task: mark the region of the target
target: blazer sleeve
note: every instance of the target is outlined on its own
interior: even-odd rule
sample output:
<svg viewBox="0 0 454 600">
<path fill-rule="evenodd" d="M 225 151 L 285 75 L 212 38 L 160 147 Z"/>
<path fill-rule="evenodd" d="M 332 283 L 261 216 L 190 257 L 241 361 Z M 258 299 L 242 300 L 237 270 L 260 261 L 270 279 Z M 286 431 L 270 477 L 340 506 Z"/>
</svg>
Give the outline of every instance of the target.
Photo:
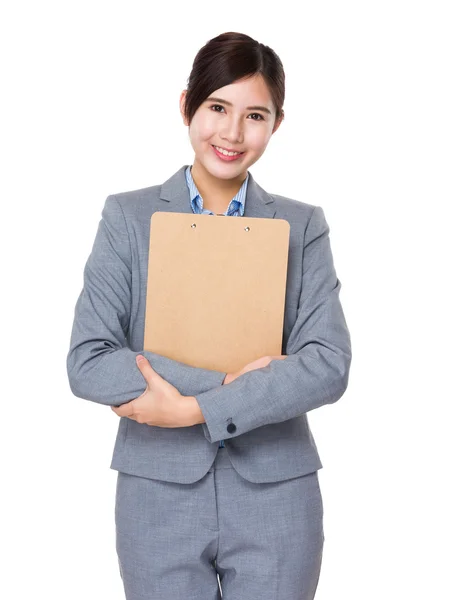
<svg viewBox="0 0 454 600">
<path fill-rule="evenodd" d="M 119 405 L 139 397 L 146 390 L 146 383 L 135 361 L 137 354 L 143 354 L 159 374 L 173 385 L 185 396 L 193 396 L 207 391 L 222 384 L 226 373 L 195 367 L 149 351 L 134 352 L 128 347 L 126 337 L 129 325 L 131 306 L 132 271 L 130 241 L 122 208 L 114 195 L 109 195 L 105 202 L 92 249 L 83 271 L 83 288 L 76 303 L 69 350 L 66 361 L 70 389 L 75 396 L 105 405 Z"/>
<path fill-rule="evenodd" d="M 336 402 L 347 388 L 351 361 L 351 344 L 349 332 L 339 297 L 341 285 L 335 271 L 329 237 L 329 229 L 322 207 L 315 206 L 305 231 L 302 267 L 302 285 L 296 321 L 287 341 L 286 349 L 287 359 L 270 361 L 266 367 L 247 372 L 230 383 L 195 395 L 205 420 L 202 425 L 206 439 L 211 442 L 238 436 L 255 428 L 292 419 L 323 405 Z"/>
</svg>

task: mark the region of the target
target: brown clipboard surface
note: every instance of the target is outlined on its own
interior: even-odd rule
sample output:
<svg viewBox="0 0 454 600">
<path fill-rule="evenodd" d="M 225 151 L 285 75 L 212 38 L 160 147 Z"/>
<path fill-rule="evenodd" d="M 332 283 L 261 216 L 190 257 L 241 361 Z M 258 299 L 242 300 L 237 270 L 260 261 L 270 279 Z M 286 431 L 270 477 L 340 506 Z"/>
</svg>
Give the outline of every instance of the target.
<svg viewBox="0 0 454 600">
<path fill-rule="evenodd" d="M 235 372 L 251 361 L 266 355 L 280 355 L 282 346 L 290 225 L 285 219 L 241 217 L 235 218 L 202 214 L 174 213 L 162 211 L 154 213 L 150 220 L 150 231 L 144 339 L 144 349 L 193 366 L 225 372 Z"/>
</svg>

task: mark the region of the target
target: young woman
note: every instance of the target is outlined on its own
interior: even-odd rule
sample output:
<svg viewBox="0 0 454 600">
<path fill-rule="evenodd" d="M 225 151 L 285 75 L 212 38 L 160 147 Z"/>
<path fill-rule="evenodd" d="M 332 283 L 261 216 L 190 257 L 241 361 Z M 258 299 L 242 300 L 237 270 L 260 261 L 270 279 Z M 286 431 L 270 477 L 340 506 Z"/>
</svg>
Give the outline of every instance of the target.
<svg viewBox="0 0 454 600">
<path fill-rule="evenodd" d="M 308 411 L 338 400 L 347 388 L 351 357 L 350 337 L 339 298 L 341 285 L 334 268 L 327 223 L 321 207 L 264 191 L 247 170 L 260 158 L 283 120 L 284 69 L 274 50 L 241 33 L 225 33 L 209 41 L 196 55 L 187 86 L 180 98 L 181 113 L 195 154 L 192 165 L 184 165 L 162 184 L 112 195 L 106 199 L 92 251 L 84 271 L 84 287 L 77 301 L 67 365 L 70 387 L 76 396 L 107 405 L 121 417 L 111 465 L 118 473 L 115 511 L 116 547 L 127 600 L 218 599 L 222 591 L 223 600 L 308 600 L 314 598 L 320 574 L 324 541 L 322 498 L 317 474 L 322 465 L 307 419 Z M 150 219 L 155 210 L 248 218 L 281 218 L 290 222 L 290 239 L 282 355 L 260 357 L 233 374 L 193 367 L 143 349 Z M 232 306 L 232 319 L 242 306 Z"/>
</svg>

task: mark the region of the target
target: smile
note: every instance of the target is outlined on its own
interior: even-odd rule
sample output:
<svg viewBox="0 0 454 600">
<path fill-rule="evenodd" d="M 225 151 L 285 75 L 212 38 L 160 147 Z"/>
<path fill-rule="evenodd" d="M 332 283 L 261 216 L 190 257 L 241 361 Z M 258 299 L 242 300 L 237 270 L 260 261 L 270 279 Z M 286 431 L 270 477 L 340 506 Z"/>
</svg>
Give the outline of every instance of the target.
<svg viewBox="0 0 454 600">
<path fill-rule="evenodd" d="M 236 159 L 244 154 L 244 152 L 234 152 L 228 151 L 220 147 L 212 145 L 212 147 L 214 150 L 217 156 L 223 160 L 231 161 Z"/>
<path fill-rule="evenodd" d="M 216 146 L 214 146 L 216 149 L 224 154 L 231 156 L 239 154 L 243 154 L 241 152 L 231 151 L 229 151 L 223 148 Z"/>
</svg>

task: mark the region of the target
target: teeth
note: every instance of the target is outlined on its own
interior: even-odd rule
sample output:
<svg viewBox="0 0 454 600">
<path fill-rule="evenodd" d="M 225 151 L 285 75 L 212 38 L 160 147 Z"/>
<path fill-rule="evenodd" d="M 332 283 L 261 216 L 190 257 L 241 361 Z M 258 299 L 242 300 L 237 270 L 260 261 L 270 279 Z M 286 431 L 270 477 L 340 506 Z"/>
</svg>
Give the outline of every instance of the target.
<svg viewBox="0 0 454 600">
<path fill-rule="evenodd" d="M 229 152 L 219 147 L 215 146 L 216 149 L 221 153 L 226 156 L 232 156 L 237 155 L 242 153 L 239 152 Z"/>
</svg>

